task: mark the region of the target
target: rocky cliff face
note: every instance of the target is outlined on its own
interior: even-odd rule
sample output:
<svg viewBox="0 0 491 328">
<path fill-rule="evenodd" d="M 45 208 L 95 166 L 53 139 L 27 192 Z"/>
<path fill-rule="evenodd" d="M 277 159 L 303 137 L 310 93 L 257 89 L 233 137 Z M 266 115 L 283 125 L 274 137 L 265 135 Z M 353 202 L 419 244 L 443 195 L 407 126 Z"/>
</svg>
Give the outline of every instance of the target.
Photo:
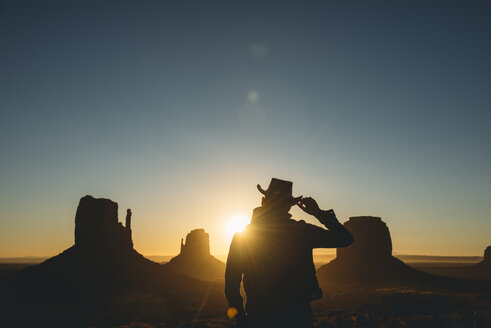
<svg viewBox="0 0 491 328">
<path fill-rule="evenodd" d="M 204 280 L 216 280 L 224 278 L 225 264 L 214 257 L 210 254 L 209 235 L 204 229 L 196 229 L 188 233 L 186 237 L 185 243 L 181 239 L 181 251 L 179 255 L 171 259 L 169 263 L 164 264 L 164 268 L 172 272 L 184 274 L 188 276 Z"/>
<path fill-rule="evenodd" d="M 124 227 L 118 220 L 118 204 L 108 199 L 99 198 L 97 199 L 88 195 L 80 199 L 75 218 L 75 246 L 80 249 L 91 250 L 97 250 L 97 252 L 128 251 L 133 249 L 130 226 Z M 128 210 L 126 221 L 129 225 L 132 211 Z"/>
<path fill-rule="evenodd" d="M 352 217 L 343 225 L 354 235 L 354 242 L 350 247 L 337 249 L 337 257 L 329 263 L 319 268 L 318 273 L 319 281 L 325 284 L 342 282 L 345 283 L 401 283 L 425 278 L 426 274 L 408 266 L 398 259 L 392 256 L 392 244 L 389 230 L 386 224 L 382 221 L 380 217 L 362 216 L 358 217 Z"/>
</svg>

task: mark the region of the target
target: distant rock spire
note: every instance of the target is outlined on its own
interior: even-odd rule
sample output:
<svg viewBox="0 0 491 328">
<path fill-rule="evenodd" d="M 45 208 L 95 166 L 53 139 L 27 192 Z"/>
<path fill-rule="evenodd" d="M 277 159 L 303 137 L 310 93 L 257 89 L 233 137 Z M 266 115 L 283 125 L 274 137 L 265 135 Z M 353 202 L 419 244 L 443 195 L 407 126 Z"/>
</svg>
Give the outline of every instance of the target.
<svg viewBox="0 0 491 328">
<path fill-rule="evenodd" d="M 209 238 L 209 234 L 203 229 L 196 229 L 188 233 L 186 237 L 186 241 L 184 245 L 181 238 L 181 255 L 186 256 L 192 256 L 196 257 L 209 256 L 210 254 Z"/>
<path fill-rule="evenodd" d="M 126 219 L 125 226 L 127 229 L 131 229 L 131 218 L 132 214 L 131 209 L 127 209 Z"/>
<path fill-rule="evenodd" d="M 173 258 L 163 266 L 167 269 L 171 271 L 204 280 L 214 280 L 223 278 L 225 269 L 225 264 L 214 257 L 210 254 L 209 235 L 204 229 L 196 229 L 188 233 L 185 239 L 181 238 L 181 250 L 179 255 Z"/>
</svg>

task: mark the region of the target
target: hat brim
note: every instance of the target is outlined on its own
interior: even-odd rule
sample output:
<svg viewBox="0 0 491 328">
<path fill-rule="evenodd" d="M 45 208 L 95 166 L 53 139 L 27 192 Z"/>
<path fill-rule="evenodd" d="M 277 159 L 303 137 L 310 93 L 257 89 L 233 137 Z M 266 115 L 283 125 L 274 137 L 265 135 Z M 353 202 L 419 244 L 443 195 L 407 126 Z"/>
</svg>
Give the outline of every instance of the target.
<svg viewBox="0 0 491 328">
<path fill-rule="evenodd" d="M 292 202 L 292 206 L 297 204 L 303 197 L 304 196 L 300 196 L 296 197 L 292 197 L 291 204 Z"/>
<path fill-rule="evenodd" d="M 262 193 L 264 195 L 266 195 L 266 190 L 263 189 L 260 185 L 261 184 L 257 184 L 257 188 L 261 194 Z"/>
<path fill-rule="evenodd" d="M 297 204 L 303 197 L 304 196 L 299 196 L 297 197 L 290 197 L 290 202 L 292 206 Z M 258 184 L 257 183 L 257 188 L 260 193 L 266 196 L 267 194 L 267 190 L 265 190 Z"/>
</svg>

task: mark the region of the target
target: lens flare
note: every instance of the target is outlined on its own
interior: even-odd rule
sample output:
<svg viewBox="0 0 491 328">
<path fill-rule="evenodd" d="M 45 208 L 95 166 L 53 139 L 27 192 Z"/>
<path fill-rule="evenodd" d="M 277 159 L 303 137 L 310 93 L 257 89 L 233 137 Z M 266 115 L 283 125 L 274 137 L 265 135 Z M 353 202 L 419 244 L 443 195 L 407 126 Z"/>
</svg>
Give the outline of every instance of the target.
<svg viewBox="0 0 491 328">
<path fill-rule="evenodd" d="M 232 307 L 229 307 L 227 311 L 227 315 L 229 319 L 234 319 L 237 314 L 238 314 L 238 310 L 236 308 Z"/>
</svg>

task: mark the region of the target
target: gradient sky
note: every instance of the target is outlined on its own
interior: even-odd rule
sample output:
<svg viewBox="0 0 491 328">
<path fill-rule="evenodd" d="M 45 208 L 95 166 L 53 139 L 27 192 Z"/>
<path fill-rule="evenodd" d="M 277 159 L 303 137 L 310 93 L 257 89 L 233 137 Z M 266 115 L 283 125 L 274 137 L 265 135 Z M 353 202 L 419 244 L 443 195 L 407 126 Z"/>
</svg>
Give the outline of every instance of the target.
<svg viewBox="0 0 491 328">
<path fill-rule="evenodd" d="M 364 1 L 278 2 L 275 6 L 262 2 L 210 1 L 11 1 L 0 1 L 0 257 L 54 255 L 73 244 L 74 216 L 79 199 L 86 194 L 118 201 L 122 220 L 128 207 L 133 209 L 133 237 L 136 250 L 148 255 L 178 253 L 181 238 L 192 229 L 204 227 L 210 234 L 212 253 L 226 254 L 230 240 L 224 229 L 228 219 L 237 214 L 249 215 L 261 200 L 255 184 L 267 186 L 272 176 L 294 181 L 294 194 L 315 197 L 323 209 L 334 208 L 341 222 L 358 215 L 381 216 L 390 228 L 395 253 L 480 256 L 491 241 L 491 43 L 491 4 L 487 1 Z M 314 219 L 295 208 L 294 217 L 314 223 Z"/>
</svg>

